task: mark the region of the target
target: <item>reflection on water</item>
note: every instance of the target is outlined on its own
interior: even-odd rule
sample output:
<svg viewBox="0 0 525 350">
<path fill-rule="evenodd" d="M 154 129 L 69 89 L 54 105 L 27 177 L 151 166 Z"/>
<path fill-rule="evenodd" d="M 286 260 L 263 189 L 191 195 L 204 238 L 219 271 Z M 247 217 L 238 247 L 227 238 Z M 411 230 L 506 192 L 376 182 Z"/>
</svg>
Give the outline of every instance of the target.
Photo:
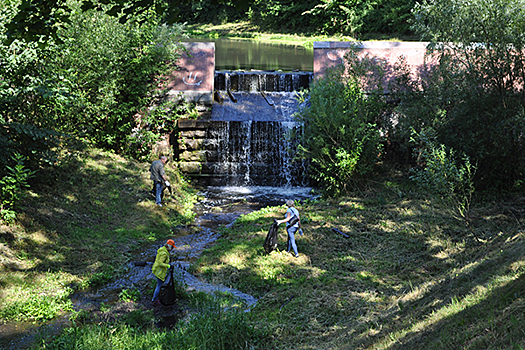
<svg viewBox="0 0 525 350">
<path fill-rule="evenodd" d="M 263 42 L 244 39 L 209 39 L 205 40 L 199 39 L 190 39 L 193 41 L 204 41 L 215 42 L 215 70 L 264 70 L 268 71 L 275 70 L 280 70 L 287 72 L 296 70 L 308 72 L 313 71 L 313 48 L 308 48 L 298 45 L 289 45 Z"/>
</svg>

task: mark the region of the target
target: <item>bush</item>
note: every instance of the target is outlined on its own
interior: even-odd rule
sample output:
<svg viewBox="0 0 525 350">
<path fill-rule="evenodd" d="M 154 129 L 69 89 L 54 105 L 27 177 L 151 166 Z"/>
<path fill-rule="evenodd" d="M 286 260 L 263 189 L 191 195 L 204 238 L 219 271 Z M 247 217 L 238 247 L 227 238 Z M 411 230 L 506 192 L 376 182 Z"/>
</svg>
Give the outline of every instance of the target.
<svg viewBox="0 0 525 350">
<path fill-rule="evenodd" d="M 16 163 L 14 167 L 6 166 L 9 175 L 5 175 L 0 181 L 0 220 L 9 223 L 16 219 L 16 206 L 23 197 L 25 188 L 29 188 L 28 179 L 34 175 L 34 172 L 24 167 L 24 163 L 25 157 L 19 154 L 12 155 L 12 161 Z"/>
<path fill-rule="evenodd" d="M 452 212 L 455 217 L 459 219 L 468 221 L 472 196 L 474 192 L 474 186 L 473 179 L 476 169 L 470 162 L 468 155 L 457 160 L 454 150 L 448 148 L 442 144 L 437 144 L 431 132 L 425 133 L 415 134 L 414 142 L 420 147 L 416 147 L 417 157 L 422 164 L 422 168 L 414 168 L 410 177 L 421 189 L 432 196 L 436 203 L 442 204 L 443 208 Z"/>
<path fill-rule="evenodd" d="M 311 86 L 308 104 L 300 109 L 298 116 L 304 125 L 299 148 L 303 156 L 311 160 L 312 166 L 312 176 L 328 194 L 337 195 L 345 192 L 351 181 L 359 179 L 373 171 L 379 159 L 382 147 L 377 114 L 382 101 L 373 97 L 365 97 L 356 78 L 352 76 L 344 77 L 341 70 L 337 69 L 330 72 L 325 78 L 315 81 Z"/>
<path fill-rule="evenodd" d="M 47 129 L 88 138 L 97 146 L 126 154 L 128 150 L 128 139 L 136 125 L 137 116 L 155 102 L 155 95 L 162 90 L 162 82 L 157 78 L 168 71 L 176 69 L 173 65 L 181 50 L 176 41 L 182 31 L 180 26 L 162 26 L 153 11 L 147 11 L 122 25 L 117 19 L 98 11 L 80 11 L 80 3 L 72 1 L 69 5 L 74 8 L 69 25 L 59 28 L 58 33 L 63 43 L 50 43 L 42 49 L 34 43 L 24 43 L 15 40 L 10 46 L 0 45 L 0 63 L 2 67 L 2 76 L 0 80 L 0 121 L 3 125 L 8 122 L 18 125 L 32 125 L 42 130 Z M 0 16 L 0 21 L 8 20 Z"/>
<path fill-rule="evenodd" d="M 430 76 L 420 76 L 422 89 L 414 92 L 419 96 L 419 100 L 415 97 L 402 106 L 401 112 L 406 113 L 408 119 L 421 130 L 423 124 L 419 121 L 421 106 L 428 105 L 430 125 L 436 130 L 437 141 L 466 155 L 477 164 L 476 187 L 482 189 L 511 189 L 522 183 L 525 178 L 525 142 L 522 134 L 525 129 L 525 101 L 523 97 L 525 69 L 525 39 L 522 34 L 525 27 L 525 9 L 521 0 L 482 0 L 466 1 L 439 0 L 419 3 L 416 7 L 416 17 L 415 28 L 424 38 L 432 41 L 431 48 L 439 63 Z"/>
</svg>

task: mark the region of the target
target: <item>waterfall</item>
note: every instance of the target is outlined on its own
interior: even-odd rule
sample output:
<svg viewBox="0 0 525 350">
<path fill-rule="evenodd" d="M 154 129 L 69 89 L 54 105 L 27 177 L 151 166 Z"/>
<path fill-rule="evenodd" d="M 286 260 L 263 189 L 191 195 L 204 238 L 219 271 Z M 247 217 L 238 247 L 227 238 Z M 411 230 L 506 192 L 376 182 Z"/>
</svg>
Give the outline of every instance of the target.
<svg viewBox="0 0 525 350">
<path fill-rule="evenodd" d="M 304 186 L 306 182 L 306 163 L 302 160 L 295 160 L 293 154 L 297 141 L 293 136 L 301 128 L 297 122 L 255 121 L 247 120 L 245 121 L 229 121 L 224 123 L 216 124 L 216 129 L 209 130 L 210 143 L 216 145 L 216 162 L 212 164 L 213 174 L 218 176 L 212 184 L 216 185 L 245 186 Z"/>
<path fill-rule="evenodd" d="M 224 71 L 217 71 L 215 74 L 214 84 L 215 90 L 224 91 L 229 90 L 242 92 L 290 92 L 297 91 L 308 88 L 314 75 L 310 72 L 293 72 L 289 73 L 275 72 L 259 72 L 255 71 L 251 72 L 235 71 L 236 72 Z"/>
<path fill-rule="evenodd" d="M 262 186 L 287 187 L 308 186 L 307 163 L 295 155 L 302 124 L 293 118 L 300 105 L 295 97 L 295 91 L 308 88 L 313 74 L 300 72 L 288 73 L 262 72 L 216 72 L 215 79 L 216 93 L 223 97 L 212 106 L 211 115 L 208 120 L 188 122 L 179 122 L 179 153 L 183 172 L 207 185 L 218 186 Z M 199 140 L 197 135 L 204 135 L 204 140 Z M 201 144 L 201 148 L 192 146 Z"/>
</svg>

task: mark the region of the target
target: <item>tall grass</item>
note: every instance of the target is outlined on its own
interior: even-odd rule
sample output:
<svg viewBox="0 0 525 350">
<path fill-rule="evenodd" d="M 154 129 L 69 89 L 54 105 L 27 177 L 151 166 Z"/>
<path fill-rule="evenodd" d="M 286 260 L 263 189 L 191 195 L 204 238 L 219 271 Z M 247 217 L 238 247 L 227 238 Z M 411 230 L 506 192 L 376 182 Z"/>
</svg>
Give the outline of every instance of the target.
<svg viewBox="0 0 525 350">
<path fill-rule="evenodd" d="M 265 336 L 264 331 L 258 329 L 248 321 L 245 313 L 238 309 L 232 309 L 226 310 L 211 299 L 207 299 L 206 305 L 201 305 L 198 313 L 193 314 L 185 321 L 180 323 L 172 330 L 164 331 L 153 328 L 141 329 L 129 325 L 125 323 L 92 325 L 80 327 L 72 327 L 65 330 L 56 340 L 49 344 L 41 346 L 40 349 L 61 350 L 80 350 L 111 349 L 115 350 L 158 349 L 222 350 L 251 349 L 262 344 L 257 343 L 263 340 Z"/>
</svg>

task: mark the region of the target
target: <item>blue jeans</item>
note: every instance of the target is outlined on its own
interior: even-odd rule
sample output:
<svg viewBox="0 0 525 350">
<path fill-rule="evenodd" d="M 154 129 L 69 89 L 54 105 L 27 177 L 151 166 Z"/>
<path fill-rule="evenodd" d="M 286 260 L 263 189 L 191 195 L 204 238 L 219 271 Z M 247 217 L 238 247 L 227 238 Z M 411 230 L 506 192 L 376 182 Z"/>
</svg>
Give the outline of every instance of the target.
<svg viewBox="0 0 525 350">
<path fill-rule="evenodd" d="M 161 204 L 162 198 L 162 194 L 163 186 L 162 182 L 155 182 L 155 191 L 156 189 L 155 198 L 156 198 L 155 200 L 156 204 Z"/>
<path fill-rule="evenodd" d="M 160 292 L 161 286 L 163 285 L 164 281 L 159 278 L 155 276 L 155 277 L 157 280 L 157 286 L 156 286 L 152 300 L 152 302 L 156 300 L 157 299 Z M 167 277 L 168 273 L 168 271 L 166 275 Z"/>
<path fill-rule="evenodd" d="M 288 243 L 287 252 L 290 252 L 290 249 L 293 249 L 294 252 L 297 257 L 298 253 L 297 247 L 295 241 L 295 236 L 294 238 L 295 233 L 298 229 L 298 227 L 294 225 L 295 226 L 290 226 L 286 228 L 288 235 Z"/>
</svg>

